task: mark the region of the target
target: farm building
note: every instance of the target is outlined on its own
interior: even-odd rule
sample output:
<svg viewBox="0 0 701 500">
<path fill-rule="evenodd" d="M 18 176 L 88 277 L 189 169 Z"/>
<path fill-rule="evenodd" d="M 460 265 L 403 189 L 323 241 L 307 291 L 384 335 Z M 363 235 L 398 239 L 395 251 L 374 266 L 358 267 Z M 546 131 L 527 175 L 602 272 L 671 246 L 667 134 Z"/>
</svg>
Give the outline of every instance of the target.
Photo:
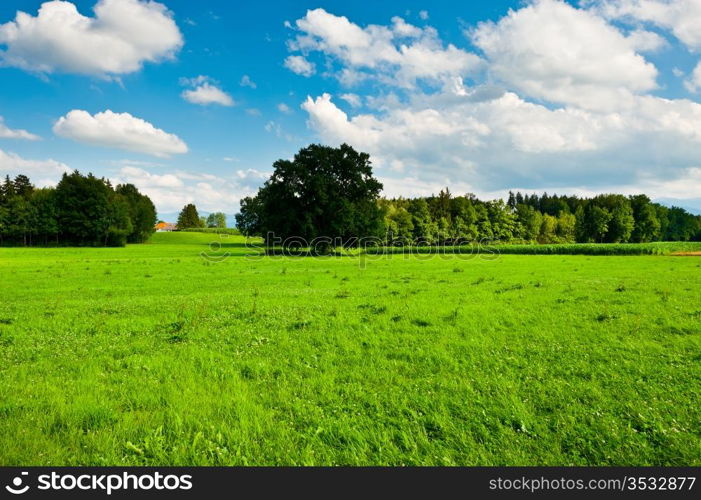
<svg viewBox="0 0 701 500">
<path fill-rule="evenodd" d="M 172 223 L 162 222 L 158 222 L 160 223 L 156 224 L 155 229 L 158 232 L 168 232 L 177 231 L 177 225 Z"/>
</svg>

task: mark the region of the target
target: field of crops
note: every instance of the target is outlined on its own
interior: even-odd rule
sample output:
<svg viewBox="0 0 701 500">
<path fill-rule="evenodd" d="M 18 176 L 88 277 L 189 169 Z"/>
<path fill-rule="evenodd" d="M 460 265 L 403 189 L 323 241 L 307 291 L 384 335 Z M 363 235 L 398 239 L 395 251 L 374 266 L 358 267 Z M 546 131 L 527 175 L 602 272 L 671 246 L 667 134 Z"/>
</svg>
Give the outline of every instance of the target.
<svg viewBox="0 0 701 500">
<path fill-rule="evenodd" d="M 643 465 L 701 465 L 701 258 L 665 256 L 501 255 L 488 259 L 459 255 L 387 255 L 336 257 L 246 257 L 243 237 L 197 233 L 157 233 L 149 244 L 115 248 L 0 248 L 0 465 L 155 465 L 286 464 Z"/>
</svg>

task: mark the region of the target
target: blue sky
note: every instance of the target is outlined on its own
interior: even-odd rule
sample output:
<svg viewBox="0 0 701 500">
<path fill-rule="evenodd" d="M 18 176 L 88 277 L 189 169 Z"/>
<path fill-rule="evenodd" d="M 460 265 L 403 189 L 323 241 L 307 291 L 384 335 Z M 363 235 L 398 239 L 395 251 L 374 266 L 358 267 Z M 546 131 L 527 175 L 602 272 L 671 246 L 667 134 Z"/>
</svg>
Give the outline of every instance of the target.
<svg viewBox="0 0 701 500">
<path fill-rule="evenodd" d="M 450 1 L 319 2 L 273 2 L 97 0 L 46 3 L 30 0 L 7 1 L 0 6 L 0 175 L 25 172 L 40 185 L 57 181 L 62 171 L 79 168 L 121 182 L 132 182 L 153 198 L 163 218 L 171 217 L 186 202 L 195 202 L 203 211 L 236 212 L 240 198 L 256 191 L 277 158 L 288 158 L 309 142 L 348 143 L 371 153 L 387 195 L 426 195 L 448 185 L 454 191 L 496 197 L 511 189 L 588 194 L 607 191 L 642 192 L 692 208 L 701 208 L 701 36 L 694 27 L 701 25 L 701 7 L 697 0 L 500 1 L 459 3 Z"/>
</svg>

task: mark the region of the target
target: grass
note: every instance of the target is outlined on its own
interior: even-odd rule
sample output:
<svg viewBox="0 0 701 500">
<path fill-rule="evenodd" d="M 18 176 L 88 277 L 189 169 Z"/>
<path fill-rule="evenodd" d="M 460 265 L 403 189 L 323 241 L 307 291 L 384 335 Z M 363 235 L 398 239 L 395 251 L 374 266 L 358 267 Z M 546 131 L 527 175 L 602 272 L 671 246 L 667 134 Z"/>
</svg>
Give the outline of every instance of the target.
<svg viewBox="0 0 701 500">
<path fill-rule="evenodd" d="M 477 254 L 481 253 L 485 255 L 509 254 L 518 255 L 601 255 L 605 256 L 620 255 L 666 255 L 701 252 L 701 242 L 656 242 L 652 243 L 589 244 L 504 244 L 496 245 L 467 243 L 459 246 L 422 246 L 410 248 L 392 247 L 373 247 L 366 250 L 367 254 L 401 254 L 405 253 L 416 254 Z"/>
<path fill-rule="evenodd" d="M 197 233 L 158 233 L 149 244 L 115 248 L 0 249 L 0 465 L 329 465 L 701 465 L 701 259 L 660 256 L 505 255 L 493 261 L 459 255 L 320 258 L 244 257 L 243 238 Z"/>
</svg>

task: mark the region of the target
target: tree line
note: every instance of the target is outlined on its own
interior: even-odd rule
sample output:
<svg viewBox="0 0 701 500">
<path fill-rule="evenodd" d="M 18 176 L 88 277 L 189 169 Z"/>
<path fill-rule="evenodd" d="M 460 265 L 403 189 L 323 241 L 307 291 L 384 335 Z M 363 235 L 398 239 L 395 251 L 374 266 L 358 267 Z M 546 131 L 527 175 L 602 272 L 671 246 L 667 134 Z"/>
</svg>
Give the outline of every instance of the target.
<svg viewBox="0 0 701 500">
<path fill-rule="evenodd" d="M 123 246 L 127 243 L 141 243 L 146 241 L 153 232 L 156 221 L 156 210 L 152 201 L 132 184 L 121 184 L 113 187 L 109 180 L 75 172 L 64 174 L 56 187 L 36 188 L 27 176 L 21 174 L 12 179 L 7 175 L 0 186 L 0 245 L 25 245 Z"/>
<path fill-rule="evenodd" d="M 337 148 L 314 144 L 300 150 L 292 160 L 277 160 L 272 175 L 255 196 L 243 198 L 235 223 L 243 234 L 303 239 L 328 238 L 351 243 L 361 238 L 369 238 L 389 244 L 447 245 L 465 241 L 480 241 L 558 243 L 611 243 L 701 240 L 701 216 L 696 216 L 679 207 L 670 208 L 653 202 L 645 195 L 628 196 L 608 194 L 587 198 L 568 196 L 509 193 L 509 199 L 484 201 L 471 194 L 455 196 L 447 188 L 434 196 L 415 198 L 380 198 L 383 185 L 373 177 L 370 156 L 344 144 Z M 117 246 L 146 241 L 154 231 L 156 211 L 152 201 L 131 184 L 112 186 L 109 180 L 75 172 L 64 174 L 55 188 L 36 188 L 27 176 L 19 175 L 12 181 L 8 175 L 0 185 L 0 245 L 72 245 Z M 226 227 L 226 217 L 220 211 L 201 218 L 194 204 L 188 204 L 180 211 L 178 229 Z"/>
<path fill-rule="evenodd" d="M 604 194 L 589 198 L 569 196 L 526 194 L 510 192 L 507 200 L 482 201 L 473 195 L 454 196 L 447 188 L 435 196 L 411 199 L 399 198 L 378 200 L 385 215 L 385 225 L 389 240 L 395 239 L 432 244 L 448 244 L 460 240 L 474 241 L 481 240 L 508 242 L 565 243 L 639 243 L 661 241 L 701 241 L 701 217 L 694 215 L 679 207 L 670 208 L 653 202 L 644 194 L 629 196 L 617 194 Z"/>
<path fill-rule="evenodd" d="M 653 202 L 645 195 L 627 196 L 616 194 L 605 194 L 590 198 L 567 196 L 510 193 L 507 200 L 484 201 L 471 194 L 453 196 L 447 188 L 433 197 L 381 199 L 382 184 L 373 177 L 369 155 L 357 152 L 345 143 L 337 149 L 316 144 L 303 149 L 291 160 L 275 161 L 273 174 L 256 195 L 242 199 L 240 213 L 236 216 L 237 226 L 244 234 L 282 239 L 300 238 L 308 242 L 318 237 L 351 242 L 360 238 L 371 238 L 389 244 L 422 244 L 433 245 L 452 244 L 463 241 L 480 241 L 558 243 L 611 243 L 701 240 L 701 218 L 677 207 L 669 208 Z"/>
</svg>

